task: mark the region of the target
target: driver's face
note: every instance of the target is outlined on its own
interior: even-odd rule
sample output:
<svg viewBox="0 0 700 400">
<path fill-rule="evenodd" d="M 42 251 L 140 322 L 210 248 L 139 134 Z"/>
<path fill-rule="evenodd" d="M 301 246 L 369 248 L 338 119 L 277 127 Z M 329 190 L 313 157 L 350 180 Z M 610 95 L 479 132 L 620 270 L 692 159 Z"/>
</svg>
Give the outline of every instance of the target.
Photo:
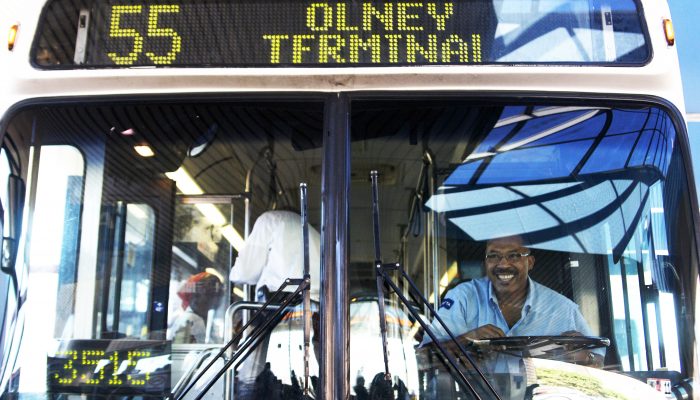
<svg viewBox="0 0 700 400">
<path fill-rule="evenodd" d="M 496 239 L 488 242 L 486 250 L 485 267 L 487 276 L 490 280 L 499 299 L 506 299 L 517 294 L 521 294 L 527 290 L 528 275 L 529 271 L 533 268 L 535 260 L 533 256 L 529 255 L 530 250 L 523 246 L 522 239 L 516 236 L 506 238 Z"/>
</svg>

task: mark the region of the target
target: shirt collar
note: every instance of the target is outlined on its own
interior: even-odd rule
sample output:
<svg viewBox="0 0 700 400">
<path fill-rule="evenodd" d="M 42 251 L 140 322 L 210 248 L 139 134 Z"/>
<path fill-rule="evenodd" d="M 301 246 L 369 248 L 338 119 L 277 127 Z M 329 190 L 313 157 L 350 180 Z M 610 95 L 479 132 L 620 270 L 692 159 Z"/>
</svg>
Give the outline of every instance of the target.
<svg viewBox="0 0 700 400">
<path fill-rule="evenodd" d="M 528 313 L 532 308 L 533 303 L 534 305 L 536 295 L 535 282 L 528 276 L 528 292 L 525 301 L 523 305 L 523 312 Z M 490 300 L 493 304 L 498 305 L 498 300 L 495 294 L 491 281 L 487 278 L 488 284 L 488 295 Z"/>
</svg>

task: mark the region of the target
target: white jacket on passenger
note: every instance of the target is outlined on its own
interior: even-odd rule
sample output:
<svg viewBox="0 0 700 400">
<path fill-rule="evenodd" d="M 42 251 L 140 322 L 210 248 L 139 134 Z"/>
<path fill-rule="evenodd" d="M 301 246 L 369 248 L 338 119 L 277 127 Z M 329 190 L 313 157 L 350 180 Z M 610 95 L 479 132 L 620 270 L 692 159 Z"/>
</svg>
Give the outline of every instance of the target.
<svg viewBox="0 0 700 400">
<path fill-rule="evenodd" d="M 239 254 L 230 273 L 230 280 L 235 283 L 246 284 L 254 284 L 259 288 L 265 285 L 271 291 L 277 290 L 287 278 L 303 278 L 303 250 L 301 220 L 300 214 L 288 211 L 268 211 L 258 217 L 250 234 Z M 309 252 L 311 283 L 311 297 L 316 300 L 319 296 L 320 264 L 320 235 L 316 229 L 309 225 Z M 292 287 L 285 291 L 294 291 Z"/>
</svg>

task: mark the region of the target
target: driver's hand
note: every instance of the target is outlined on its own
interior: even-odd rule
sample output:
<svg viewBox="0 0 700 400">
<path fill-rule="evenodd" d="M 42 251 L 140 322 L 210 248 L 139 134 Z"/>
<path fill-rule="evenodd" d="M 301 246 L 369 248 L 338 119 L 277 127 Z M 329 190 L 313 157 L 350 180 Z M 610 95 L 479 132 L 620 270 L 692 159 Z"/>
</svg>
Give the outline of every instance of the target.
<svg viewBox="0 0 700 400">
<path fill-rule="evenodd" d="M 602 368 L 604 363 L 604 358 L 600 355 L 586 349 L 582 349 L 575 351 L 568 354 L 561 360 L 567 362 L 585 366 L 598 368 Z"/>
<path fill-rule="evenodd" d="M 466 349 L 474 339 L 484 339 L 501 337 L 505 336 L 504 332 L 499 328 L 491 324 L 487 324 L 456 337 L 457 341 Z M 450 340 L 441 342 L 441 343 L 449 353 L 450 352 L 453 354 L 460 354 L 461 352 L 458 345 Z M 480 358 L 484 357 L 481 353 L 476 355 Z"/>
<path fill-rule="evenodd" d="M 499 328 L 491 324 L 487 324 L 467 332 L 459 337 L 458 340 L 465 345 L 471 343 L 471 341 L 481 339 L 487 339 L 504 337 L 505 333 Z M 474 350 L 477 360 L 483 360 L 495 356 L 495 354 L 487 350 L 482 349 L 477 346 Z"/>
<path fill-rule="evenodd" d="M 584 336 L 581 332 L 570 330 L 571 331 L 566 331 L 561 333 L 560 335 L 563 336 Z"/>
<path fill-rule="evenodd" d="M 476 339 L 484 339 L 504 337 L 505 333 L 499 328 L 492 324 L 488 324 L 479 327 L 473 330 L 469 331 L 461 336 L 460 335 L 460 339 L 464 338 L 468 341 Z"/>
<path fill-rule="evenodd" d="M 580 349 L 576 350 L 575 346 L 567 346 L 567 350 L 572 352 L 566 355 L 564 361 L 586 366 L 600 368 L 604 365 L 604 360 L 602 356 L 587 349 Z M 580 332 L 576 331 L 572 331 L 561 332 L 561 336 L 585 336 Z"/>
</svg>

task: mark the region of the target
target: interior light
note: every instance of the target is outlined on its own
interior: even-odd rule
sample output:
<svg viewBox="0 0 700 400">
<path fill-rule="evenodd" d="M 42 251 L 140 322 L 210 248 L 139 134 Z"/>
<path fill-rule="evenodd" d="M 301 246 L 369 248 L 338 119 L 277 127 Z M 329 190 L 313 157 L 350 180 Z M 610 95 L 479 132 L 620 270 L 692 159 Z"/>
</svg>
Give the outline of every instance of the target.
<svg viewBox="0 0 700 400">
<path fill-rule="evenodd" d="M 204 193 L 203 191 L 184 168 L 180 167 L 176 171 L 172 172 L 166 172 L 166 176 L 170 179 L 176 182 L 176 186 L 183 194 L 190 195 L 199 195 Z"/>
<path fill-rule="evenodd" d="M 15 43 L 18 31 L 19 24 L 15 24 L 11 26 L 8 37 L 8 50 L 11 51 L 13 50 Z"/>
<path fill-rule="evenodd" d="M 669 46 L 673 46 L 675 43 L 675 33 L 671 19 L 663 19 L 663 23 L 664 31 L 667 43 Z"/>
<path fill-rule="evenodd" d="M 232 225 L 228 224 L 221 229 L 222 236 L 226 238 L 233 247 L 239 251 L 244 247 L 245 240 L 235 228 Z"/>
<path fill-rule="evenodd" d="M 142 157 L 147 158 L 155 156 L 155 154 L 150 146 L 146 144 L 142 144 L 140 145 L 136 145 L 134 146 L 134 150 Z"/>
<path fill-rule="evenodd" d="M 230 224 L 226 223 L 226 219 L 217 207 L 212 204 L 195 204 L 195 207 L 213 224 L 222 226 L 221 231 L 222 236 L 238 251 L 242 249 L 245 241 L 241 234 Z M 174 180 L 178 189 L 185 195 L 199 195 L 204 193 L 200 186 L 196 183 L 185 169 L 181 167 L 173 172 L 167 172 L 166 175 L 169 179 Z"/>
</svg>

